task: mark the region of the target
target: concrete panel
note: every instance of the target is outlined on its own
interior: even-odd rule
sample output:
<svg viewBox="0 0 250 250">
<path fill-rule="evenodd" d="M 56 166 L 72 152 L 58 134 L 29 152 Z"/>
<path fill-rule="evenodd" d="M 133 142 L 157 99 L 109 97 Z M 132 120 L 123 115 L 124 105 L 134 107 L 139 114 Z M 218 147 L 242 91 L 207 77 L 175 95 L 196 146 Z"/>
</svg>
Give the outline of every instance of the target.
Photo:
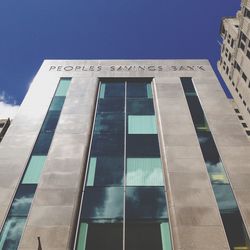
<svg viewBox="0 0 250 250">
<path fill-rule="evenodd" d="M 62 226 L 67 226 L 70 224 L 73 213 L 73 207 L 71 206 L 35 206 L 35 204 L 32 208 L 33 211 L 36 211 L 36 213 L 30 213 L 29 218 L 29 226 L 40 227 L 53 227 L 57 226 L 58 228 Z"/>
<path fill-rule="evenodd" d="M 230 249 L 227 243 L 224 231 L 223 230 L 220 226 L 195 226 L 197 227 L 189 226 L 180 226 L 175 229 L 178 235 L 180 235 L 179 239 L 179 243 L 180 245 L 176 249 L 187 250 L 225 250 L 229 250 Z"/>
<path fill-rule="evenodd" d="M 183 206 L 181 207 L 175 207 L 176 219 L 176 226 L 216 226 L 214 225 L 220 226 L 220 216 L 216 208 L 212 207 L 191 207 Z"/>
<path fill-rule="evenodd" d="M 22 239 L 22 242 L 19 248 L 20 249 L 38 249 L 38 240 L 37 238 L 39 235 L 42 249 L 56 249 L 60 250 L 64 249 L 68 249 L 67 247 L 69 235 L 70 232 L 69 227 L 62 227 L 64 226 L 56 227 L 46 227 L 48 228 L 39 227 L 27 226 L 26 229 L 26 233 Z"/>
<path fill-rule="evenodd" d="M 190 173 L 190 172 L 206 173 L 207 171 L 204 165 L 204 160 L 200 157 L 198 158 L 181 158 L 171 159 L 167 159 L 167 167 L 169 172 L 179 172 Z"/>
<path fill-rule="evenodd" d="M 167 127 L 166 130 L 166 135 L 163 131 L 164 135 L 163 133 L 164 142 L 165 140 L 169 146 L 195 146 L 193 145 L 199 146 L 199 144 L 196 136 L 192 134 L 190 135 L 188 134 L 187 136 L 185 129 L 182 130 L 183 134 L 182 133 L 178 133 L 179 131 L 179 130 L 177 131 L 173 129 L 172 133 L 171 134 L 168 130 L 170 127 Z M 167 133 L 169 132 L 169 134 Z M 183 126 L 182 127 L 183 129 Z"/>
<path fill-rule="evenodd" d="M 69 206 L 74 203 L 75 200 L 78 194 L 76 189 L 70 188 L 61 189 L 57 189 L 53 188 L 51 189 L 47 187 L 45 188 L 41 188 L 40 186 L 39 191 L 36 195 L 36 199 L 34 201 L 34 205 L 37 206 Z"/>
<path fill-rule="evenodd" d="M 165 147 L 167 158 L 168 159 L 185 158 L 197 158 L 202 157 L 202 154 L 199 146 L 168 146 L 166 147 Z"/>
</svg>

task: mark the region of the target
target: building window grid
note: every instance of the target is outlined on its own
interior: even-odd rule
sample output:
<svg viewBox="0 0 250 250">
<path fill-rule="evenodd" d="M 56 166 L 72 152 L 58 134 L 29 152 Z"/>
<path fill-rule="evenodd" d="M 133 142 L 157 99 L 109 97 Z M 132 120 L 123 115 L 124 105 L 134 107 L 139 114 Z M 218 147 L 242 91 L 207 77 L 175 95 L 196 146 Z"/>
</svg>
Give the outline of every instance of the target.
<svg viewBox="0 0 250 250">
<path fill-rule="evenodd" d="M 123 222 L 122 220 L 123 228 L 123 249 L 126 249 L 125 243 L 126 235 L 126 194 L 126 189 L 130 187 L 127 184 L 127 175 L 128 173 L 126 172 L 128 168 L 127 163 L 128 158 L 127 157 L 127 141 L 128 125 L 128 120 L 129 116 L 127 116 L 127 81 L 125 81 L 125 112 L 124 117 L 125 115 L 124 124 L 124 171 L 123 176 L 124 174 L 123 185 L 124 192 L 123 199 L 124 197 L 123 204 Z M 86 170 L 82 197 L 81 204 L 81 208 L 79 213 L 80 216 L 83 209 L 83 205 L 84 195 L 87 184 L 88 175 L 89 167 Z M 169 246 L 162 246 L 164 250 L 168 250 L 172 249 L 171 244 L 171 232 L 169 231 L 168 233 L 170 237 L 168 240 L 165 235 L 164 243 L 162 240 L 162 244 L 166 244 Z M 79 230 L 80 219 L 81 219 L 79 215 L 78 222 L 78 224 L 76 232 L 75 242 L 75 246 L 73 247 L 78 250 Z M 94 134 L 94 130 L 96 121 L 95 119 L 93 126 L 92 136 L 90 146 L 92 143 Z M 164 186 L 165 202 L 167 203 L 166 191 L 164 182 L 161 184 Z M 100 95 L 100 90 L 102 82 L 106 82 L 104 81 L 100 81 L 98 93 L 98 98 Z M 88 161 L 87 166 L 89 166 L 90 155 L 91 151 L 91 146 L 89 149 Z M 99 100 L 97 100 L 96 105 L 95 118 L 97 114 L 97 109 Z M 162 175 L 164 176 L 163 173 L 163 168 L 161 168 Z M 167 205 L 167 209 L 168 211 L 168 207 Z M 169 223 L 168 224 L 170 227 Z"/>
</svg>

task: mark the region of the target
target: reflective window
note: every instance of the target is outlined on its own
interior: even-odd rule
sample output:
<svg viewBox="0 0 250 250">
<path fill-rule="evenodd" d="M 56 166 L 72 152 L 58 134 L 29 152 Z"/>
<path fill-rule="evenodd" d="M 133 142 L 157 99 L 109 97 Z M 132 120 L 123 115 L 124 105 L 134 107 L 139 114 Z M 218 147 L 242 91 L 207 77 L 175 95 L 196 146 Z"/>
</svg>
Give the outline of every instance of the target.
<svg viewBox="0 0 250 250">
<path fill-rule="evenodd" d="M 120 186 L 123 184 L 124 166 L 123 168 L 124 162 L 124 161 L 123 157 L 111 157 L 105 156 L 107 157 L 91 157 L 89 164 L 88 171 L 87 186 Z"/>
<path fill-rule="evenodd" d="M 45 120 L 42 127 L 42 132 L 54 132 L 58 122 L 60 114 L 60 111 L 49 111 L 46 116 Z"/>
<path fill-rule="evenodd" d="M 46 158 L 46 156 L 41 156 L 33 155 L 30 160 L 29 162 L 22 181 L 23 184 L 38 184 L 38 183 L 42 169 L 44 165 Z"/>
<path fill-rule="evenodd" d="M 32 153 L 34 155 L 47 155 L 54 135 L 54 132 L 50 132 L 52 133 L 40 133 L 37 140 Z"/>
<path fill-rule="evenodd" d="M 115 187 L 103 187 L 105 188 L 97 187 L 86 187 L 84 197 L 83 204 L 82 217 L 86 220 L 101 220 L 105 221 L 107 219 L 122 220 L 123 214 L 123 188 Z"/>
<path fill-rule="evenodd" d="M 96 116 L 95 126 L 94 131 L 95 134 L 112 133 L 116 134 L 117 133 L 123 134 L 124 132 L 124 114 L 122 113 L 98 113 Z"/>
<path fill-rule="evenodd" d="M 164 186 L 163 182 L 162 167 L 160 158 L 127 158 L 127 166 L 126 170 L 127 170 L 126 176 L 127 186 Z"/>
<path fill-rule="evenodd" d="M 142 114 L 147 115 L 154 115 L 153 101 L 152 99 L 138 98 L 136 99 L 127 99 L 127 113 L 130 115 L 138 115 Z"/>
<path fill-rule="evenodd" d="M 126 219 L 129 220 L 134 219 L 132 220 L 147 219 L 158 219 L 167 218 L 166 199 L 164 189 L 163 187 L 126 187 Z"/>
</svg>

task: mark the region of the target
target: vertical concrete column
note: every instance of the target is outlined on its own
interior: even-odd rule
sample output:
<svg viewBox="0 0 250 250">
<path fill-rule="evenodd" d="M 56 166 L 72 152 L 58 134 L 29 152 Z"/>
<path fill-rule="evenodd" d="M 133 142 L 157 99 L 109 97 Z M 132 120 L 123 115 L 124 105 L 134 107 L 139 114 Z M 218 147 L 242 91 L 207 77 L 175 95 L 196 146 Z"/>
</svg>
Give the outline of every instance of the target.
<svg viewBox="0 0 250 250">
<path fill-rule="evenodd" d="M 66 249 L 72 249 L 73 233 L 76 225 L 76 221 L 78 214 L 78 210 L 87 158 L 95 105 L 98 86 L 98 78 L 80 78 L 77 77 L 72 79 L 70 87 L 56 130 L 42 174 L 29 215 L 22 239 L 21 240 L 19 249 L 32 250 L 37 249 L 38 245 L 37 237 L 39 236 L 41 241 L 42 249 Z"/>
<path fill-rule="evenodd" d="M 229 249 L 228 243 L 226 237 L 208 175 L 191 117 L 181 84 L 180 79 L 175 77 L 170 78 L 155 78 L 154 83 L 154 91 L 159 128 L 160 128 L 161 151 L 165 173 L 170 216 L 170 221 L 172 232 L 174 249 L 183 250 L 191 249 L 194 250 L 214 250 Z"/>
<path fill-rule="evenodd" d="M 2 227 L 6 217 L 13 198 L 25 168 L 34 144 L 45 116 L 58 82 L 60 78 L 53 76 L 49 77 L 42 75 L 35 78 L 29 89 L 29 91 L 25 98 L 19 111 L 8 130 L 0 145 L 0 228 Z"/>
<path fill-rule="evenodd" d="M 249 194 L 250 190 L 250 142 L 247 138 L 238 118 L 225 95 L 222 91 L 221 87 L 218 82 L 215 78 L 208 79 L 194 78 L 193 80 L 197 90 L 200 99 L 203 104 L 203 108 L 207 118 L 210 129 L 213 135 L 224 166 L 229 178 L 230 183 L 248 232 L 250 235 L 250 198 Z"/>
</svg>

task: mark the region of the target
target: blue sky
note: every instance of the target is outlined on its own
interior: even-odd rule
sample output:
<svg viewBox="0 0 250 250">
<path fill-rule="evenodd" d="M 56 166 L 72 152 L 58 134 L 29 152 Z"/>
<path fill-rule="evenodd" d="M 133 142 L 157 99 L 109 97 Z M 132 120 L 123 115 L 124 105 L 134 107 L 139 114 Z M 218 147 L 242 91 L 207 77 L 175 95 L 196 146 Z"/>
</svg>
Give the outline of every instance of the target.
<svg viewBox="0 0 250 250">
<path fill-rule="evenodd" d="M 216 71 L 216 63 L 219 58 L 220 48 L 218 43 L 220 22 L 223 16 L 235 16 L 236 12 L 240 7 L 240 0 L 73 0 L 45 0 L 41 1 L 27 0 L 0 0 L 0 101 L 12 104 L 20 104 L 24 97 L 32 80 L 44 59 L 201 59 L 208 58 Z"/>
</svg>

